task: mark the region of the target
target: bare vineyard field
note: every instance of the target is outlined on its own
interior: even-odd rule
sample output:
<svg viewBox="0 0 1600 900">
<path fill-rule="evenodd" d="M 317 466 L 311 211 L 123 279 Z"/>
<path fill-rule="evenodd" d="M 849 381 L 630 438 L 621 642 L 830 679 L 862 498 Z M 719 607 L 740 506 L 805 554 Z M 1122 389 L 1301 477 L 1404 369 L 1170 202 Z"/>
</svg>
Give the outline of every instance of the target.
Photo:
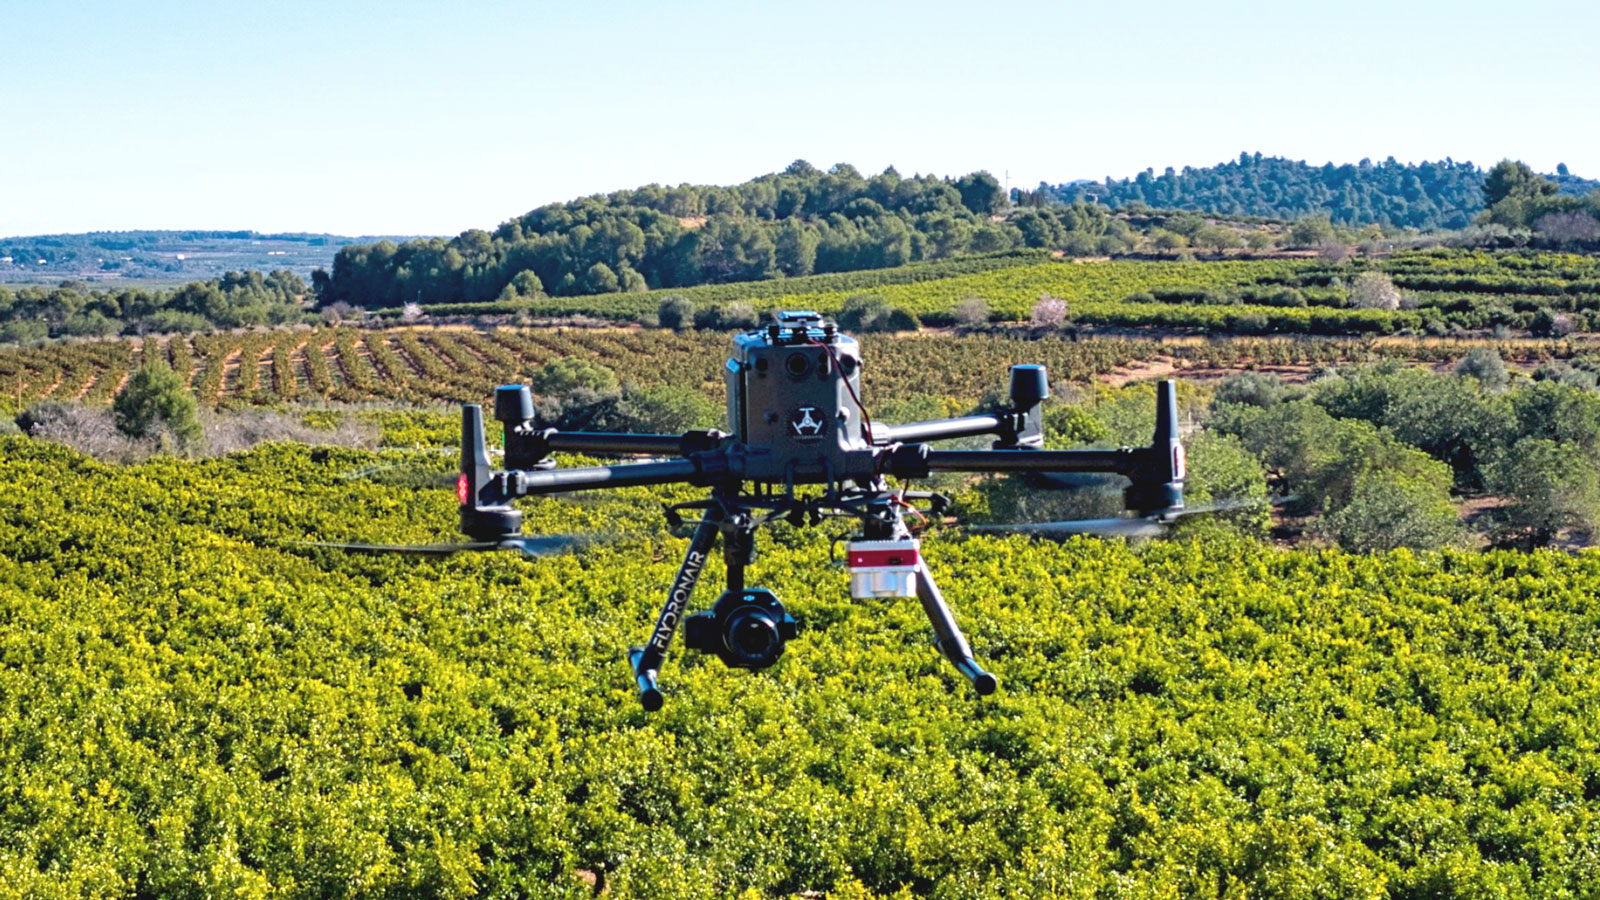
<svg viewBox="0 0 1600 900">
<path fill-rule="evenodd" d="M 556 358 L 577 357 L 600 361 L 635 385 L 688 384 L 720 396 L 726 333 L 615 328 L 477 329 L 425 328 L 291 330 L 63 343 L 0 352 L 0 402 L 15 410 L 40 401 L 105 404 L 152 353 L 184 375 L 201 404 L 212 408 L 293 403 L 441 404 L 486 398 L 497 384 L 523 381 Z M 971 399 L 1000 386 L 1006 365 L 1027 362 L 1046 364 L 1056 381 L 1123 380 L 1143 370 L 1145 378 L 1184 370 L 1202 378 L 1242 370 L 1308 370 L 1320 365 L 1391 358 L 1434 364 L 1451 362 L 1475 346 L 1494 345 L 1510 362 L 1530 365 L 1600 350 L 1600 343 L 1580 339 L 1491 341 L 1441 338 L 1139 338 L 1099 337 L 1073 340 L 1055 335 L 926 333 L 864 337 L 868 392 L 882 397 L 910 391 Z"/>
</svg>

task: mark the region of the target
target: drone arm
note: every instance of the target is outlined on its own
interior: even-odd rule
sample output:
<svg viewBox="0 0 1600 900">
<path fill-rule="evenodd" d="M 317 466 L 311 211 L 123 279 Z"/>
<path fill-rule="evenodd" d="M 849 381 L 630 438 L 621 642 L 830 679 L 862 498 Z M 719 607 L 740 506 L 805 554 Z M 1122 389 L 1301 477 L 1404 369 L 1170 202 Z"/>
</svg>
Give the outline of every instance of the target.
<svg viewBox="0 0 1600 900">
<path fill-rule="evenodd" d="M 1149 451 L 1144 448 L 1123 448 L 1111 450 L 929 450 L 925 457 L 928 470 L 979 472 L 1069 472 L 1130 474 L 1138 468 L 1141 455 Z"/>
<path fill-rule="evenodd" d="M 995 434 L 1003 429 L 1002 417 L 994 415 L 980 415 L 953 419 L 920 422 L 894 426 L 878 426 L 873 429 L 875 441 L 880 444 L 899 443 L 911 443 Z"/>
<path fill-rule="evenodd" d="M 881 445 L 899 443 L 904 444 L 987 435 L 997 436 L 996 449 L 1037 449 L 1042 444 L 1042 419 L 1041 402 L 1049 396 L 1048 381 L 1043 365 L 1017 365 L 1010 370 L 1010 408 L 996 413 L 873 428 L 874 443 Z"/>
<path fill-rule="evenodd" d="M 546 452 L 563 452 L 659 455 L 663 456 L 678 455 L 686 456 L 715 448 L 726 435 L 717 430 L 691 431 L 680 434 L 641 434 L 606 432 L 563 432 L 551 429 L 542 433 Z"/>
<path fill-rule="evenodd" d="M 597 488 L 611 488 L 699 481 L 707 472 L 707 467 L 701 459 L 681 459 L 658 462 L 564 469 L 516 470 L 503 473 L 504 491 L 507 498 L 567 492 Z"/>
<path fill-rule="evenodd" d="M 600 453 L 666 455 L 679 455 L 683 442 L 683 436 L 662 434 L 638 434 L 595 432 L 563 432 L 551 430 L 545 433 L 544 442 L 547 450 L 553 452 Z"/>
</svg>

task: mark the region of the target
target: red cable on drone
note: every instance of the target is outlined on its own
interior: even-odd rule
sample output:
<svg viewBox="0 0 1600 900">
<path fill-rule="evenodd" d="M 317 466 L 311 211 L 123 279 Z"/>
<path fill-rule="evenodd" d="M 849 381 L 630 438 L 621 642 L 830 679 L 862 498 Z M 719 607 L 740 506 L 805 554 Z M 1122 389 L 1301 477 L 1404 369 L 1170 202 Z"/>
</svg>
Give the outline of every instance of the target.
<svg viewBox="0 0 1600 900">
<path fill-rule="evenodd" d="M 862 415 L 866 436 L 869 444 L 875 444 L 871 419 L 869 414 L 860 400 L 855 389 L 848 376 L 844 373 L 839 360 L 832 346 L 816 339 L 807 337 L 810 344 L 822 347 L 829 356 L 835 368 L 843 377 L 843 381 L 852 400 Z"/>
</svg>

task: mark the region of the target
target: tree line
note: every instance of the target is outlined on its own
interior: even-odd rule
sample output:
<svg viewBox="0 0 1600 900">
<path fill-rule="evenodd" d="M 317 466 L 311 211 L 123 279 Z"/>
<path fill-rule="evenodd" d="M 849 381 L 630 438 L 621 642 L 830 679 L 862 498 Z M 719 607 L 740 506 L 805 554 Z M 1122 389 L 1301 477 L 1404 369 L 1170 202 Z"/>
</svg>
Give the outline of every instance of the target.
<svg viewBox="0 0 1600 900">
<path fill-rule="evenodd" d="M 411 302 L 468 302 L 525 297 L 583 295 L 747 281 L 892 267 L 918 261 L 1029 248 L 1111 253 L 1131 247 L 1129 228 L 1099 207 L 1083 204 L 1014 211 L 998 180 L 985 171 L 952 178 L 918 175 L 904 178 L 892 167 L 870 178 L 842 162 L 825 171 L 798 160 L 782 171 L 732 186 L 653 185 L 544 206 L 501 224 L 495 231 L 470 230 L 458 236 L 345 247 L 335 257 L 331 273 L 313 273 L 318 302 L 392 307 Z"/>
<path fill-rule="evenodd" d="M 1450 159 L 1402 165 L 1391 157 L 1377 164 L 1365 159 L 1356 164 L 1314 166 L 1278 157 L 1241 153 L 1239 158 L 1210 167 L 1174 169 L 1169 167 L 1160 175 L 1150 168 L 1129 179 L 1040 186 L 1040 190 L 1065 203 L 1099 203 L 1114 208 L 1140 205 L 1160 209 L 1190 209 L 1218 214 L 1260 216 L 1289 219 L 1325 215 L 1337 224 L 1434 229 L 1467 228 L 1487 206 L 1484 190 L 1493 171 Z M 1600 188 L 1600 183 L 1571 175 L 1564 164 L 1547 181 L 1561 194 L 1582 195 Z"/>
<path fill-rule="evenodd" d="M 79 281 L 66 281 L 54 287 L 29 286 L 11 290 L 0 286 L 0 343 L 24 343 L 60 336 L 103 336 L 121 334 L 204 331 L 216 326 L 225 328 L 298 322 L 304 318 L 303 300 L 310 289 L 293 273 L 279 270 L 263 275 L 260 271 L 229 272 L 216 279 L 193 282 L 168 291 L 131 288 L 116 290 L 94 289 Z"/>
</svg>

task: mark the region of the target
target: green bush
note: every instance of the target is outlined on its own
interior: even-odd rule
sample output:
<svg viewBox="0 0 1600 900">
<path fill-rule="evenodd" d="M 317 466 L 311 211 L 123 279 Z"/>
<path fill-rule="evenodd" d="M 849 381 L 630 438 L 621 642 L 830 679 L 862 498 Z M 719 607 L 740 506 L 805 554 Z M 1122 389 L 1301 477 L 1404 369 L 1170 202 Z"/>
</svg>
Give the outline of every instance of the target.
<svg viewBox="0 0 1600 900">
<path fill-rule="evenodd" d="M 1567 528 L 1575 528 L 1592 535 L 1600 523 L 1600 471 L 1592 451 L 1576 443 L 1562 443 L 1543 437 L 1525 437 L 1517 442 L 1492 470 L 1490 481 L 1493 488 L 1507 496 L 1512 503 L 1499 511 L 1501 540 L 1513 540 L 1535 546 L 1546 545 Z"/>
<path fill-rule="evenodd" d="M 678 295 L 667 295 L 659 304 L 657 315 L 661 327 L 681 331 L 696 322 L 696 308 L 693 302 Z"/>
<path fill-rule="evenodd" d="M 113 402 L 114 421 L 118 430 L 134 438 L 152 437 L 165 428 L 183 446 L 199 440 L 201 430 L 196 414 L 196 403 L 183 380 L 172 371 L 163 358 L 155 357 L 134 374 L 117 394 Z"/>
<path fill-rule="evenodd" d="M 630 428 L 641 432 L 673 434 L 725 426 L 725 410 L 706 396 L 704 392 L 688 386 L 670 383 L 629 390 L 622 403 L 620 411 Z"/>
<path fill-rule="evenodd" d="M 1488 347 L 1478 347 L 1469 351 L 1456 365 L 1455 372 L 1458 376 L 1476 378 L 1485 388 L 1493 390 L 1502 389 L 1508 385 L 1509 376 L 1502 359 L 1497 351 Z"/>
<path fill-rule="evenodd" d="M 1355 552 L 1384 552 L 1404 547 L 1415 549 L 1438 549 L 1455 543 L 1461 537 L 1461 526 L 1448 492 L 1449 478 L 1445 472 L 1417 475 L 1401 471 L 1373 468 L 1357 475 L 1349 501 L 1326 517 L 1322 526 L 1343 548 Z"/>
</svg>

